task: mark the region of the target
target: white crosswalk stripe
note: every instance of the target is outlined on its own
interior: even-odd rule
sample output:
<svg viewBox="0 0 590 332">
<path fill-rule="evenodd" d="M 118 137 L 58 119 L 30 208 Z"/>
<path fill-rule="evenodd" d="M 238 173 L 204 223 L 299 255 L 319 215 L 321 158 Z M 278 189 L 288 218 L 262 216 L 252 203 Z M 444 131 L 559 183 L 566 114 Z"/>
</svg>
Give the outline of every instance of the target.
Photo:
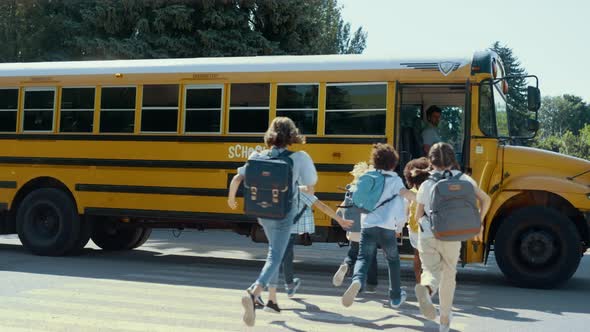
<svg viewBox="0 0 590 332">
<path fill-rule="evenodd" d="M 339 300 L 346 287 L 333 288 L 330 274 L 313 272 L 297 273 L 303 280 L 299 293 L 292 299 L 288 299 L 282 292 L 279 296 L 279 304 L 283 310 L 280 315 L 257 311 L 256 327 L 247 329 L 241 320 L 242 310 L 240 299 L 245 289 L 255 278 L 260 270 L 253 267 L 239 267 L 232 269 L 225 265 L 214 265 L 201 264 L 181 267 L 150 269 L 125 274 L 123 280 L 71 278 L 71 281 L 53 287 L 30 289 L 2 299 L 0 303 L 0 319 L 3 331 L 172 331 L 328 331 L 332 330 L 349 331 L 369 329 L 436 330 L 437 325 L 424 319 L 419 312 L 413 292 L 414 281 L 406 274 L 403 278 L 403 285 L 408 294 L 408 302 L 396 311 L 387 306 L 387 276 L 381 276 L 377 294 L 368 294 L 358 298 L 351 308 L 343 308 Z M 468 311 L 477 297 L 478 289 L 459 286 L 455 299 L 457 311 L 453 325 L 453 329 L 464 330 Z"/>
</svg>

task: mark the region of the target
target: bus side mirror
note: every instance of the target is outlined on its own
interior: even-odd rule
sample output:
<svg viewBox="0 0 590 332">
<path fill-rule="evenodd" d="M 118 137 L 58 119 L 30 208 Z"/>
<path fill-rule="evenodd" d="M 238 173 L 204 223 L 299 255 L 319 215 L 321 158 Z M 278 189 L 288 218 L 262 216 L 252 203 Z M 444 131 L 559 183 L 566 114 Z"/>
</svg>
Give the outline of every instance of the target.
<svg viewBox="0 0 590 332">
<path fill-rule="evenodd" d="M 539 130 L 540 126 L 539 122 L 537 120 L 533 119 L 527 119 L 526 122 L 526 126 L 528 131 L 534 133 L 535 133 Z"/>
<path fill-rule="evenodd" d="M 540 91 L 537 87 L 529 86 L 528 87 L 527 92 L 528 110 L 532 112 L 537 112 L 539 109 L 541 105 L 541 96 Z"/>
</svg>

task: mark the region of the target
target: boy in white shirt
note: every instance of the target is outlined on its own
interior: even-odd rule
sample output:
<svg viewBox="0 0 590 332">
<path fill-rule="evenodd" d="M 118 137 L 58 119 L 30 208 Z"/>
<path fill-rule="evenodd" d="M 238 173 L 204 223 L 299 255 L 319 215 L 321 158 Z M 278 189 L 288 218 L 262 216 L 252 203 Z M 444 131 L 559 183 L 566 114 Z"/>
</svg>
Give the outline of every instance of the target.
<svg viewBox="0 0 590 332">
<path fill-rule="evenodd" d="M 398 163 L 399 158 L 397 153 L 391 145 L 378 143 L 374 145 L 371 156 L 371 164 L 385 176 L 384 188 L 380 198 L 376 205 L 376 209 L 366 214 L 361 214 L 361 233 L 359 254 L 357 262 L 355 263 L 353 279 L 352 283 L 342 297 L 342 304 L 346 307 L 351 306 L 356 296 L 364 285 L 366 280 L 369 262 L 379 244 L 384 251 L 388 265 L 389 273 L 389 303 L 392 308 L 398 308 L 406 299 L 406 292 L 401 290 L 400 261 L 396 237 L 400 235 L 406 220 L 405 205 L 403 198 L 414 200 L 415 194 L 406 189 L 401 179 L 394 170 Z"/>
</svg>

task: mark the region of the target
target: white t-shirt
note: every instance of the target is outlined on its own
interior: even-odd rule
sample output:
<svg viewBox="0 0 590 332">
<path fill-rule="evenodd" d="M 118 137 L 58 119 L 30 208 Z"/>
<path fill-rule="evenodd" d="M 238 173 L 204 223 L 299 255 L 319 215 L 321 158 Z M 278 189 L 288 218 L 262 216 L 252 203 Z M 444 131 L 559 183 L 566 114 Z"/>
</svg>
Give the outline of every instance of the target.
<svg viewBox="0 0 590 332">
<path fill-rule="evenodd" d="M 426 214 L 430 214 L 430 198 L 435 183 L 431 180 L 427 180 L 421 184 L 420 188 L 417 193 L 416 200 L 418 204 L 424 204 L 424 209 L 425 215 L 419 219 L 419 223 L 421 227 L 420 237 L 425 238 L 430 237 L 434 237 L 430 227 L 430 223 Z M 478 187 L 477 183 L 469 176 L 463 173 L 459 179 L 470 182 L 474 187 L 476 190 Z M 453 170 L 451 172 L 454 176 L 462 172 L 457 170 Z M 442 175 L 442 171 L 434 171 L 430 173 L 432 174 L 437 173 Z"/>
<path fill-rule="evenodd" d="M 291 154 L 290 157 L 293 161 L 293 185 L 294 189 L 298 185 L 309 186 L 313 186 L 317 183 L 318 177 L 316 169 L 312 159 L 305 151 L 299 151 Z M 268 150 L 259 152 L 255 151 L 249 156 L 248 160 L 257 159 L 269 159 Z M 237 169 L 238 174 L 245 176 L 246 167 L 244 165 Z M 284 149 L 278 149 L 278 153 L 284 151 Z"/>
<path fill-rule="evenodd" d="M 400 177 L 394 171 L 383 171 L 383 175 L 390 175 L 385 177 L 384 189 L 377 204 L 377 206 L 394 195 L 398 195 L 394 199 L 379 207 L 375 210 L 367 214 L 361 214 L 361 228 L 380 227 L 386 229 L 393 230 L 400 233 L 407 219 L 405 211 L 405 200 L 399 194 L 402 189 L 406 189 Z"/>
</svg>

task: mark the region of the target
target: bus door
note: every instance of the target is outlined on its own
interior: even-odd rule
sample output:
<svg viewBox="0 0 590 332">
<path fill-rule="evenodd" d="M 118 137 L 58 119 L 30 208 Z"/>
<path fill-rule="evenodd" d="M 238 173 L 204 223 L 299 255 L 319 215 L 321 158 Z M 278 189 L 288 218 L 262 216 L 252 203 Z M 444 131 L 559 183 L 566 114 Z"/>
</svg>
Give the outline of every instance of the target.
<svg viewBox="0 0 590 332">
<path fill-rule="evenodd" d="M 396 126 L 397 148 L 400 155 L 400 170 L 402 170 L 406 163 L 413 159 L 426 156 L 422 133 L 428 126 L 435 126 L 441 141 L 452 145 L 457 155 L 457 160 L 462 167 L 467 167 L 469 163 L 468 154 L 468 140 L 470 129 L 468 125 L 470 104 L 470 88 L 468 84 L 407 84 L 399 85 L 398 100 L 400 100 L 398 107 L 399 120 Z M 430 106 L 436 106 L 442 110 L 440 122 L 436 125 L 429 122 L 426 112 Z"/>
</svg>

